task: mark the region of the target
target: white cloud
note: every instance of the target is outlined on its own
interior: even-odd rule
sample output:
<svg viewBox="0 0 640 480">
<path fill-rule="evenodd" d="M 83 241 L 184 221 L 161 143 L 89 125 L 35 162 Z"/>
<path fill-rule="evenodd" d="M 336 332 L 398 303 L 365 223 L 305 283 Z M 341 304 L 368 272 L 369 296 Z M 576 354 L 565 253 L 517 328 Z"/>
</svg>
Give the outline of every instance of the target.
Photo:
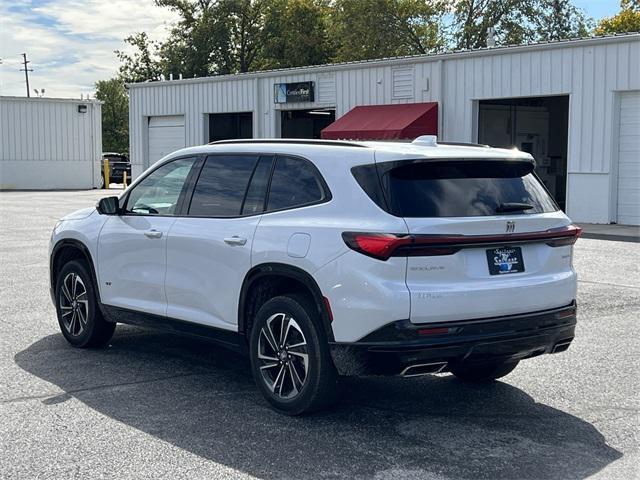
<svg viewBox="0 0 640 480">
<path fill-rule="evenodd" d="M 151 0 L 136 1 L 126 0 L 112 0 L 108 1 L 100 0 L 64 0 L 49 3 L 33 8 L 34 12 L 56 19 L 60 28 L 69 34 L 121 39 L 135 31 L 146 31 L 153 37 L 160 37 L 164 31 L 163 25 L 173 21 L 176 17 L 170 10 L 155 6 Z"/>
<path fill-rule="evenodd" d="M 104 1 L 54 0 L 46 3 L 22 0 L 14 1 L 10 5 L 0 1 L 0 58 L 3 62 L 0 66 L 0 95 L 25 96 L 24 73 L 19 71 L 21 64 L 21 53 L 26 52 L 34 71 L 30 73 L 30 88 L 46 89 L 46 97 L 76 97 L 93 92 L 95 81 L 112 77 L 117 72 L 118 62 L 113 50 L 125 50 L 124 38 L 136 32 L 146 31 L 152 39 L 160 40 L 166 37 L 166 28 L 177 18 L 171 11 L 155 6 L 152 0 L 116 0 Z"/>
</svg>

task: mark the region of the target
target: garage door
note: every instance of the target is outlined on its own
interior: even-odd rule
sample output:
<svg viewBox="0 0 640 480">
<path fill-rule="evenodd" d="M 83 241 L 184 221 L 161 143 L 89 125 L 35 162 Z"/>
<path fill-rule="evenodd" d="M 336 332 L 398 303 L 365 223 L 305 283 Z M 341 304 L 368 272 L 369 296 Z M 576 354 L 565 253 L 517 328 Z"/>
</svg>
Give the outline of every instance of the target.
<svg viewBox="0 0 640 480">
<path fill-rule="evenodd" d="M 621 93 L 620 100 L 620 111 L 618 151 L 618 181 L 617 220 L 618 224 L 635 225 L 640 225 L 640 91 Z"/>
<path fill-rule="evenodd" d="M 180 149 L 185 147 L 185 137 L 184 116 L 157 116 L 149 118 L 149 129 L 148 136 L 149 144 L 148 148 L 150 165 L 154 163 L 166 155 Z"/>
</svg>

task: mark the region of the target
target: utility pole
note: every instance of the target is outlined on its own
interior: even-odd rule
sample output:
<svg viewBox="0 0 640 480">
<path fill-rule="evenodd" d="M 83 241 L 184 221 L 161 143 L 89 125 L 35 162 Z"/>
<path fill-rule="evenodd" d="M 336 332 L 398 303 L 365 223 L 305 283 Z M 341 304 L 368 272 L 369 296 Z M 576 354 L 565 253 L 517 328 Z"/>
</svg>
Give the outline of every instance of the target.
<svg viewBox="0 0 640 480">
<path fill-rule="evenodd" d="M 33 71 L 33 69 L 28 68 L 27 64 L 31 62 L 26 59 L 26 53 L 22 53 L 23 59 L 24 68 L 20 70 L 25 72 L 26 89 L 27 93 L 27 97 L 30 97 L 29 80 L 28 76 L 28 72 Z"/>
</svg>

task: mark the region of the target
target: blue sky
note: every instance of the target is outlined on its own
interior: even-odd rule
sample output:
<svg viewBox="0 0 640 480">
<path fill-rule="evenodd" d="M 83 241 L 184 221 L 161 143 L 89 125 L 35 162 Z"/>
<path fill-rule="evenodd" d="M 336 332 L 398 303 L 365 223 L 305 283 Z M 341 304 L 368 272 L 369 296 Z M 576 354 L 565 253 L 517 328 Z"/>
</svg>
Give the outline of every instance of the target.
<svg viewBox="0 0 640 480">
<path fill-rule="evenodd" d="M 615 15 L 619 10 L 620 0 L 574 0 L 573 4 L 582 9 L 590 16 L 597 19 L 607 16 Z"/>
<path fill-rule="evenodd" d="M 22 52 L 26 52 L 34 71 L 30 73 L 31 95 L 34 88 L 46 90 L 46 97 L 78 97 L 92 93 L 97 80 L 111 78 L 116 72 L 119 64 L 113 50 L 126 48 L 122 40 L 133 32 L 147 31 L 153 39 L 162 39 L 166 34 L 166 29 L 175 19 L 175 15 L 170 11 L 155 6 L 153 0 L 0 0 L 0 95 L 26 95 L 24 73 L 20 72 Z"/>
<path fill-rule="evenodd" d="M 96 80 L 111 78 L 116 72 L 119 64 L 113 50 L 126 48 L 122 41 L 126 36 L 139 31 L 147 31 L 153 39 L 164 39 L 167 28 L 176 18 L 171 11 L 154 6 L 153 0 L 0 0 L 0 95 L 25 95 L 24 73 L 20 72 L 21 52 L 26 52 L 34 70 L 30 75 L 31 90 L 46 88 L 46 97 L 78 97 L 82 95 L 92 94 Z M 615 14 L 619 8 L 619 0 L 574 0 L 574 4 L 584 10 L 587 15 L 596 19 Z"/>
</svg>

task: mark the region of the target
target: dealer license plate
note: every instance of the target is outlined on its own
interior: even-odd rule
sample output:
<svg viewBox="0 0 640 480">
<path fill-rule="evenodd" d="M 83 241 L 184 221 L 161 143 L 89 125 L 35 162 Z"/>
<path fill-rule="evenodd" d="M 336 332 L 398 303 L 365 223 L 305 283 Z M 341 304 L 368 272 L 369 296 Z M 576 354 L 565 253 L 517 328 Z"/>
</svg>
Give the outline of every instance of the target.
<svg viewBox="0 0 640 480">
<path fill-rule="evenodd" d="M 525 271 L 521 248 L 519 247 L 510 247 L 506 246 L 486 250 L 489 270 L 491 275 L 500 275 L 518 273 Z"/>
</svg>

